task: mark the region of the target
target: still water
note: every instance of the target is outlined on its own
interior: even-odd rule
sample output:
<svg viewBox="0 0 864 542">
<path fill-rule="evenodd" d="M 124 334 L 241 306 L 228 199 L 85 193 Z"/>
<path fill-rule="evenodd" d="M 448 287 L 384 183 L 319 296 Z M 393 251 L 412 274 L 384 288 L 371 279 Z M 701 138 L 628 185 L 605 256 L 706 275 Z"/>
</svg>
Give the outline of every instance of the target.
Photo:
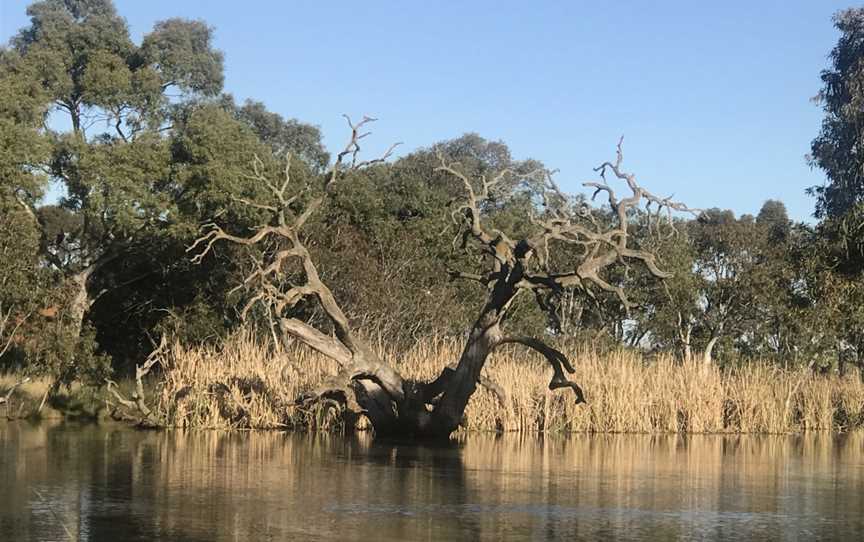
<svg viewBox="0 0 864 542">
<path fill-rule="evenodd" d="M 551 438 L 471 435 L 452 446 L 435 448 L 381 443 L 363 437 L 309 436 L 276 433 L 140 432 L 120 426 L 8 423 L 0 421 L 0 540 L 153 540 L 192 541 L 229 540 L 634 540 L 864 540 L 864 434 L 784 436 L 579 436 Z"/>
</svg>

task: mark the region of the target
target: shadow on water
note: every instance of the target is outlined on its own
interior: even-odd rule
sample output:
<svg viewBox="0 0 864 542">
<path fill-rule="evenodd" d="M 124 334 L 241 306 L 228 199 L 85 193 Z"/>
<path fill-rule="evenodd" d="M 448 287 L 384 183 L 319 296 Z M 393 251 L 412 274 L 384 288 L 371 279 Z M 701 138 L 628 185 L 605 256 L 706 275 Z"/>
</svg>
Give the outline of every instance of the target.
<svg viewBox="0 0 864 542">
<path fill-rule="evenodd" d="M 352 436 L 170 431 L 140 432 L 125 427 L 47 423 L 0 423 L 0 532 L 5 540 L 119 540 L 319 540 L 684 539 L 861 539 L 864 534 L 864 435 L 718 436 L 577 435 L 565 438 L 471 435 L 445 447 L 376 441 L 364 435 Z"/>
</svg>

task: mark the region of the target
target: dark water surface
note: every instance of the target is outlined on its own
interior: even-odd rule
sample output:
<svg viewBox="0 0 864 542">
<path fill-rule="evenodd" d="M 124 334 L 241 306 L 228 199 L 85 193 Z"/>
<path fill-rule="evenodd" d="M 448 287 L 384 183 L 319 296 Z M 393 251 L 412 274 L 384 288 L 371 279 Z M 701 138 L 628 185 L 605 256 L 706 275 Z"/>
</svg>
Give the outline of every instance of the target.
<svg viewBox="0 0 864 542">
<path fill-rule="evenodd" d="M 864 540 L 864 434 L 834 436 L 822 434 L 782 437 L 750 436 L 579 436 L 541 439 L 471 435 L 449 449 L 378 443 L 369 439 L 265 433 L 180 432 L 138 432 L 119 426 L 8 423 L 0 421 L 0 540 L 368 540 L 809 540 Z"/>
</svg>

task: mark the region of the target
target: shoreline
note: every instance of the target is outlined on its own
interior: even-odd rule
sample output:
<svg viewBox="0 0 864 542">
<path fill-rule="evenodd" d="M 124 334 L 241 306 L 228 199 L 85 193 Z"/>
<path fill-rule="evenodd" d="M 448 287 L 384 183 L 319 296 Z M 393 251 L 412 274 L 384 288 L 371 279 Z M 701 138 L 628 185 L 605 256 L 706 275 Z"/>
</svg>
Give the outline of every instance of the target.
<svg viewBox="0 0 864 542">
<path fill-rule="evenodd" d="M 507 349 L 494 353 L 484 374 L 507 392 L 505 401 L 481 386 L 473 397 L 459 433 L 547 434 L 802 434 L 813 431 L 841 434 L 864 428 L 864 382 L 856 369 L 844 376 L 816 374 L 806 368 L 784 369 L 766 363 L 750 362 L 724 369 L 692 361 L 685 363 L 663 355 L 648 362 L 636 352 L 624 350 L 601 353 L 578 347 L 567 350 L 577 370 L 573 376 L 586 391 L 587 405 L 576 405 L 569 394 L 546 390 L 550 370 L 541 358 Z M 250 333 L 242 332 L 227 339 L 221 346 L 187 347 L 174 342 L 166 354 L 166 365 L 158 376 L 145 381 L 146 399 L 160 427 L 307 432 L 345 432 L 341 417 L 324 404 L 305 409 L 294 402 L 300 394 L 334 373 L 335 366 L 325 358 L 301 349 L 273 350 L 259 343 Z M 394 364 L 408 379 L 428 379 L 458 354 L 461 344 L 458 340 L 422 340 L 400 356 L 382 350 L 382 357 Z M 94 392 L 77 387 L 51 403 L 56 408 L 47 415 L 85 419 L 107 419 L 106 390 Z M 19 404 L 38 404 L 39 394 L 48 384 L 37 379 L 16 391 L 8 405 L 0 405 L 0 419 Z M 0 396 L 10 385 L 11 376 L 0 376 Z M 120 382 L 120 388 L 131 392 L 135 382 L 128 380 Z M 357 430 L 365 430 L 362 417 Z"/>
</svg>

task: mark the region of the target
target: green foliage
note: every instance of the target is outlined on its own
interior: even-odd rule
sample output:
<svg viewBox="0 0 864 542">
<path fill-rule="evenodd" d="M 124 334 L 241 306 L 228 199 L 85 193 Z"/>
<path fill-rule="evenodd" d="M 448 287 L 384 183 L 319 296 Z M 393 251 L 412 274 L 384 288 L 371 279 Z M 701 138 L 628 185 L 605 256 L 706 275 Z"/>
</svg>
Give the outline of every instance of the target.
<svg viewBox="0 0 864 542">
<path fill-rule="evenodd" d="M 864 343 L 862 339 L 862 300 L 864 296 L 864 158 L 860 152 L 864 139 L 861 127 L 864 120 L 864 8 L 852 8 L 836 13 L 834 23 L 841 36 L 830 54 L 830 65 L 821 75 L 823 86 L 818 97 L 824 113 L 821 131 L 812 143 L 811 164 L 823 170 L 828 180 L 823 186 L 812 187 L 808 192 L 817 197 L 816 216 L 822 220 L 816 229 L 813 244 L 816 250 L 808 250 L 804 255 L 809 263 L 807 282 L 812 297 L 818 296 L 813 311 L 820 316 L 813 324 L 830 341 L 834 341 L 841 360 L 849 353 L 860 363 L 864 363 Z"/>
<path fill-rule="evenodd" d="M 820 74 L 824 84 L 818 96 L 825 115 L 820 133 L 812 144 L 812 164 L 824 170 L 830 181 L 823 186 L 812 187 L 811 193 L 817 196 L 816 216 L 820 218 L 842 216 L 864 200 L 864 159 L 857 150 L 864 144 L 864 133 L 859 129 L 864 118 L 864 8 L 854 8 L 841 11 L 834 16 L 834 24 L 841 34 L 837 44 L 830 54 L 831 66 Z"/>
<path fill-rule="evenodd" d="M 792 223 L 789 218 L 785 205 L 781 202 L 776 200 L 766 200 L 756 218 L 756 224 L 762 227 L 767 228 L 770 241 L 781 242 L 787 239 L 790 234 Z"/>
<path fill-rule="evenodd" d="M 48 270 L 39 264 L 39 250 L 40 234 L 37 221 L 20 207 L 6 207 L 0 202 L 0 212 L 4 218 L 0 222 L 0 253 L 5 261 L 0 269 L 0 318 L 11 314 L 9 321 L 17 328 L 15 339 L 0 361 L 0 366 L 23 365 L 27 373 L 38 375 L 49 375 L 57 386 L 79 381 L 94 385 L 99 385 L 110 372 L 110 357 L 96 353 L 95 330 L 87 326 L 79 336 L 77 329 L 61 311 L 47 319 L 42 314 L 43 309 L 61 306 L 66 292 L 56 286 Z M 10 324 L 0 338 L 0 351 L 11 336 Z"/>
<path fill-rule="evenodd" d="M 658 282 L 645 270 L 638 270 L 628 288 L 634 292 L 633 300 L 641 308 L 634 314 L 635 324 L 629 336 L 629 343 L 635 346 L 648 341 L 652 350 L 666 350 L 684 356 L 689 343 L 691 350 L 696 346 L 695 328 L 698 323 L 705 282 L 703 277 L 696 272 L 698 255 L 693 239 L 688 235 L 688 223 L 680 219 L 671 225 L 655 225 L 654 229 L 646 223 L 640 223 L 633 234 L 640 237 L 640 245 L 658 256 L 658 264 L 662 270 L 673 274 L 672 278 Z"/>
<path fill-rule="evenodd" d="M 176 86 L 185 91 L 208 96 L 216 96 L 220 91 L 224 82 L 223 69 L 223 53 L 212 48 L 212 28 L 201 21 L 190 21 L 174 18 L 156 23 L 153 31 L 145 36 L 140 51 L 140 56 L 145 66 L 155 66 L 160 76 L 163 87 Z"/>
<path fill-rule="evenodd" d="M 32 291 L 36 288 L 38 271 L 38 257 L 39 231 L 32 217 L 13 202 L 0 200 L 0 212 L 4 218 L 0 222 L 0 254 L 3 264 L 0 268 L 0 300 L 7 308 L 11 305 L 30 305 L 32 301 Z"/>
<path fill-rule="evenodd" d="M 48 158 L 50 150 L 48 142 L 39 129 L 46 110 L 44 91 L 35 76 L 33 67 L 22 61 L 21 57 L 13 51 L 0 48 L 0 198 L 5 200 L 18 199 L 30 205 L 41 196 L 47 179 L 34 172 L 30 165 L 42 162 Z"/>
<path fill-rule="evenodd" d="M 825 252 L 826 259 L 825 264 L 835 271 L 843 274 L 852 279 L 864 280 L 864 203 L 858 203 L 841 216 L 833 217 L 827 217 L 821 221 L 818 227 L 818 232 L 823 243 L 822 248 Z"/>
<path fill-rule="evenodd" d="M 59 321 L 42 326 L 40 339 L 34 346 L 34 351 L 30 353 L 30 362 L 28 366 L 28 373 L 49 376 L 56 387 L 67 386 L 76 381 L 88 386 L 101 386 L 106 378 L 112 374 L 110 356 L 98 353 L 95 338 L 95 329 L 86 325 L 79 334 L 72 323 Z"/>
<path fill-rule="evenodd" d="M 173 168 L 171 179 L 173 198 L 181 217 L 196 224 L 215 219 L 233 223 L 251 225 L 260 220 L 260 214 L 253 208 L 240 202 L 236 198 L 266 198 L 267 187 L 249 178 L 252 172 L 252 161 L 256 155 L 265 161 L 270 156 L 269 149 L 248 126 L 239 121 L 217 104 L 195 105 L 182 117 L 177 118 L 174 135 L 171 143 Z M 272 175 L 278 170 L 275 161 L 269 160 L 269 167 L 266 172 Z"/>
<path fill-rule="evenodd" d="M 423 177 L 403 175 L 400 171 L 405 164 L 398 162 L 392 166 L 381 166 L 362 172 L 340 187 L 320 218 L 310 225 L 308 236 L 312 243 L 311 249 L 325 279 L 349 312 L 366 321 L 366 327 L 405 339 L 434 332 L 462 333 L 475 308 L 465 301 L 479 298 L 478 293 L 471 285 L 446 280 L 445 265 L 453 251 L 451 243 L 453 232 L 442 201 L 445 196 L 430 188 Z"/>
<path fill-rule="evenodd" d="M 127 25 L 109 0 L 43 0 L 28 7 L 29 22 L 0 54 L 0 204 L 30 206 L 32 224 L 41 239 L 32 256 L 44 276 L 54 272 L 61 279 L 43 294 L 54 299 L 62 316 L 43 329 L 43 321 L 33 321 L 26 344 L 33 367 L 53 376 L 61 385 L 82 377 L 97 382 L 105 372 L 107 358 L 97 353 L 94 336 L 115 324 L 111 320 L 93 321 L 95 329 L 84 324 L 88 313 L 110 289 L 140 280 L 128 273 L 141 271 L 129 262 L 141 262 L 150 250 L 171 251 L 165 240 L 174 238 L 171 233 L 190 230 L 177 210 L 177 183 L 182 181 L 182 167 L 175 162 L 173 132 L 165 129 L 178 104 L 165 93 L 170 87 L 181 89 L 188 103 L 218 94 L 222 84 L 222 54 L 212 48 L 212 30 L 200 22 L 175 19 L 158 23 L 139 48 L 130 38 Z M 49 180 L 63 185 L 66 195 L 58 205 L 33 209 Z M 165 273 L 171 262 L 154 262 L 146 275 Z M 66 125 L 51 111 L 67 116 L 71 131 L 54 131 L 45 128 Z M 38 300 L 40 289 L 30 289 L 30 305 L 46 304 L 47 299 Z"/>
<path fill-rule="evenodd" d="M 40 270 L 38 257 L 39 233 L 35 220 L 18 203 L 7 198 L 0 198 L 0 321 L 0 369 L 20 363 L 26 352 L 21 342 L 33 313 L 38 307 L 39 298 L 44 286 L 44 273 Z"/>
<path fill-rule="evenodd" d="M 289 154 L 294 157 L 303 160 L 315 173 L 322 173 L 329 162 L 329 155 L 322 145 L 320 131 L 317 127 L 302 123 L 294 119 L 284 119 L 279 114 L 268 111 L 262 103 L 248 100 L 240 107 L 236 106 L 230 96 L 224 96 L 223 102 L 228 111 L 233 112 L 237 119 L 250 127 L 262 142 L 269 146 L 274 156 L 283 157 Z"/>
</svg>

